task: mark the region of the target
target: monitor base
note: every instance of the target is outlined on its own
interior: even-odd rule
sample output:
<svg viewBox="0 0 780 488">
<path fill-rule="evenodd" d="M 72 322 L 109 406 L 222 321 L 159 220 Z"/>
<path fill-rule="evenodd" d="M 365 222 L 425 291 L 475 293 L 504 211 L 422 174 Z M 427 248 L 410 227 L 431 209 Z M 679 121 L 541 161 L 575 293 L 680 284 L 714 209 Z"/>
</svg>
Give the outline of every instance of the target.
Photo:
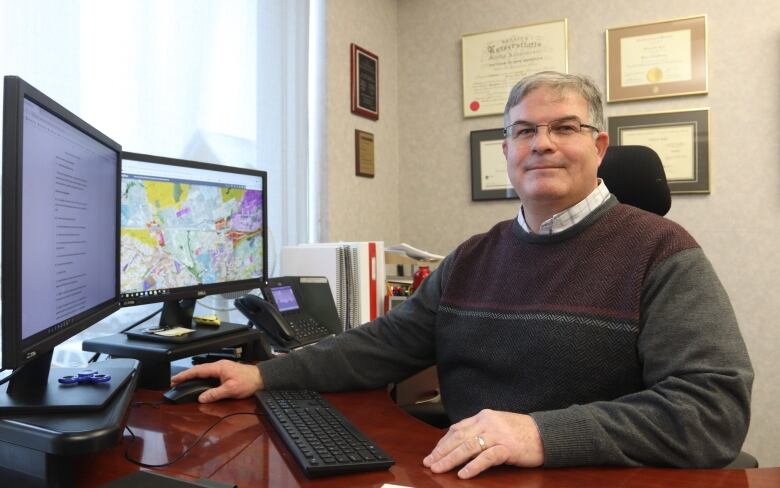
<svg viewBox="0 0 780 488">
<path fill-rule="evenodd" d="M 4 416 L 18 413 L 27 414 L 32 413 L 98 410 L 104 409 L 109 402 L 125 385 L 131 375 L 135 373 L 136 367 L 120 367 L 105 365 L 106 361 L 94 364 L 99 365 L 93 368 L 54 368 L 50 370 L 47 383 L 29 389 L 19 388 L 12 390 L 8 384 L 0 385 L 0 415 Z M 61 378 L 74 378 L 88 369 L 110 377 L 109 381 L 98 383 L 60 383 Z"/>
</svg>

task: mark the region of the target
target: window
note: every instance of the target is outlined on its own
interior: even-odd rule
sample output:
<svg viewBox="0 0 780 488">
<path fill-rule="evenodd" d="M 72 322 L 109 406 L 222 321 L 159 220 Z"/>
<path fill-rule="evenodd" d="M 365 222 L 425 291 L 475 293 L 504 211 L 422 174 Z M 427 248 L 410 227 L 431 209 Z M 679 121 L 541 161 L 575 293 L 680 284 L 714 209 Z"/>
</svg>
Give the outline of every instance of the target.
<svg viewBox="0 0 780 488">
<path fill-rule="evenodd" d="M 17 74 L 131 151 L 261 169 L 269 172 L 270 273 L 276 261 L 274 257 L 281 245 L 308 240 L 310 201 L 299 196 L 309 194 L 307 117 L 309 0 L 279 2 L 247 0 L 221 1 L 217 0 L 123 1 L 83 0 L 78 2 L 53 0 L 0 3 L 0 64 L 3 74 Z M 78 364 L 85 356 L 80 349 L 80 340 L 120 329 L 155 310 L 155 306 L 122 309 L 55 352 L 54 363 L 66 365 Z"/>
</svg>

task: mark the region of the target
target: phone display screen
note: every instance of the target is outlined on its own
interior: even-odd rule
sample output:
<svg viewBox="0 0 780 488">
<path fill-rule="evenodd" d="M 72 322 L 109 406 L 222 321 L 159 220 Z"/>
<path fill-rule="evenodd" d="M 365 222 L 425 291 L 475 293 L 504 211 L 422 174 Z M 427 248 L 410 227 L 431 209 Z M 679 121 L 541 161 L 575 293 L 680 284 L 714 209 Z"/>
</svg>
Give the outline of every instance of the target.
<svg viewBox="0 0 780 488">
<path fill-rule="evenodd" d="M 277 307 L 280 312 L 285 312 L 298 310 L 299 306 L 296 299 L 291 286 L 278 286 L 270 289 L 272 295 Z"/>
</svg>

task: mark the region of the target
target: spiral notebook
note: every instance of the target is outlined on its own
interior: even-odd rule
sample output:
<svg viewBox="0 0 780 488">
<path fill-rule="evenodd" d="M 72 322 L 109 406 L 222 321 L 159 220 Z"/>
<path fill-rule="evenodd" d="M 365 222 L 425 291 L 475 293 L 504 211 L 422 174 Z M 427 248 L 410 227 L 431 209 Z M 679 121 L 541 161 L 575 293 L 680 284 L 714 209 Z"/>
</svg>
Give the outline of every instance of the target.
<svg viewBox="0 0 780 488">
<path fill-rule="evenodd" d="M 328 278 L 340 318 L 346 329 L 352 328 L 369 321 L 384 313 L 384 247 L 381 241 L 364 242 L 322 243 L 282 247 L 280 273 L 285 276 L 324 276 Z"/>
</svg>

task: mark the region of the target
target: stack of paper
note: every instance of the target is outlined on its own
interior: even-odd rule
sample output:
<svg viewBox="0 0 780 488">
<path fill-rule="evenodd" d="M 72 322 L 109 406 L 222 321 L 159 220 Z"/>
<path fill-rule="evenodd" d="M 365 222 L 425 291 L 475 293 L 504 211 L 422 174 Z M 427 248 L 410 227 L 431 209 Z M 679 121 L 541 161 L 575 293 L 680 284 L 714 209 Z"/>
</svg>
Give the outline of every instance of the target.
<svg viewBox="0 0 780 488">
<path fill-rule="evenodd" d="M 439 261 L 445 258 L 444 256 L 435 254 L 418 249 L 406 243 L 402 243 L 400 244 L 386 247 L 385 251 L 404 255 L 410 258 L 414 259 L 432 261 Z"/>
</svg>

